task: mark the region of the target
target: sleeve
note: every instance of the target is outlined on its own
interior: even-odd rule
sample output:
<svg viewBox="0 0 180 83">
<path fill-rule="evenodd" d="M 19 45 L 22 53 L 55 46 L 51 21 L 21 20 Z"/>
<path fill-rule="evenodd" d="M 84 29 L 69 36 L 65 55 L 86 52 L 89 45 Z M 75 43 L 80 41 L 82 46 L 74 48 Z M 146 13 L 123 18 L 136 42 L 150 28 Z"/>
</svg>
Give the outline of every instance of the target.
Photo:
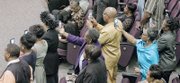
<svg viewBox="0 0 180 83">
<path fill-rule="evenodd" d="M 128 18 L 127 20 L 126 18 L 124 22 L 123 20 L 124 30 L 127 31 L 129 27 L 130 29 L 133 22 L 133 20 Z"/>
<path fill-rule="evenodd" d="M 91 74 L 87 73 L 84 75 L 83 83 L 97 83 L 97 79 Z"/>
<path fill-rule="evenodd" d="M 148 3 L 146 3 L 145 11 L 151 14 L 153 14 L 153 13 L 155 10 L 157 6 L 157 1 L 159 0 L 149 0 Z"/>
<path fill-rule="evenodd" d="M 158 51 L 161 51 L 165 49 L 166 47 L 167 42 L 166 39 L 162 38 L 159 38 L 158 43 Z"/>
<path fill-rule="evenodd" d="M 74 44 L 81 46 L 85 41 L 83 38 L 69 34 L 67 38 L 67 41 Z"/>
<path fill-rule="evenodd" d="M 135 43 L 136 47 L 139 47 L 140 43 L 142 40 L 140 39 L 136 39 L 136 45 Z"/>
<path fill-rule="evenodd" d="M 140 74 L 141 72 L 142 77 L 146 77 L 147 73 L 148 72 L 144 69 L 140 69 Z"/>
<path fill-rule="evenodd" d="M 100 32 L 100 36 L 98 40 L 101 45 L 103 46 L 105 44 L 109 42 L 109 36 L 108 32 L 102 31 Z"/>
<path fill-rule="evenodd" d="M 52 39 L 50 38 L 48 34 L 45 34 L 43 37 L 44 41 L 45 39 L 48 45 L 49 46 L 50 46 L 54 43 L 52 43 Z"/>
<path fill-rule="evenodd" d="M 99 32 L 100 31 L 102 30 L 104 26 L 100 25 L 102 24 L 97 24 L 96 28 Z"/>
<path fill-rule="evenodd" d="M 30 83 L 33 83 L 33 70 L 31 66 L 29 64 L 30 72 Z"/>
<path fill-rule="evenodd" d="M 2 77 L 1 79 L 0 77 L 0 83 L 15 83 L 15 79 L 14 76 L 11 71 L 6 71 Z"/>
</svg>

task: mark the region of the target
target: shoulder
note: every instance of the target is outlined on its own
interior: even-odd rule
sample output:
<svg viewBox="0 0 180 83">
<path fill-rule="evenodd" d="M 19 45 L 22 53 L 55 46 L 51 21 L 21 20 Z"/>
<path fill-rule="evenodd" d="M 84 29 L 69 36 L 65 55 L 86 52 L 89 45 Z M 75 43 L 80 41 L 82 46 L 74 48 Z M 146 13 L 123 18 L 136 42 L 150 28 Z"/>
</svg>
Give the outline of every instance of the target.
<svg viewBox="0 0 180 83">
<path fill-rule="evenodd" d="M 1 80 L 5 83 L 8 83 L 6 82 L 10 83 L 9 82 L 14 83 L 15 83 L 15 78 L 12 72 L 8 70 L 6 71 L 5 71 L 2 77 L 0 80 L 1 83 Z"/>
<path fill-rule="evenodd" d="M 141 39 L 136 39 L 137 43 L 136 41 L 136 44 L 141 44 L 145 42 Z"/>
<path fill-rule="evenodd" d="M 162 41 L 168 41 L 176 38 L 175 37 L 173 34 L 169 33 L 165 34 L 164 34 L 157 40 Z"/>
<path fill-rule="evenodd" d="M 9 70 L 8 70 L 4 72 L 4 76 L 13 76 L 14 77 L 13 73 Z"/>
</svg>

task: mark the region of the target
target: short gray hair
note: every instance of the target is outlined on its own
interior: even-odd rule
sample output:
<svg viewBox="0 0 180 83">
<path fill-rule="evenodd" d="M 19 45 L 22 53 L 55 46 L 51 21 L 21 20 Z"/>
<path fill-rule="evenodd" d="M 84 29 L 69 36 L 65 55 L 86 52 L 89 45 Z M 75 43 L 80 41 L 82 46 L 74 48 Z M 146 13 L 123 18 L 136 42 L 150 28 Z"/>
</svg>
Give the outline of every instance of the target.
<svg viewBox="0 0 180 83">
<path fill-rule="evenodd" d="M 158 30 L 155 28 L 148 28 L 147 33 L 148 36 L 150 41 L 153 41 L 157 38 L 158 34 Z"/>
<path fill-rule="evenodd" d="M 92 40 L 92 42 L 97 42 L 100 35 L 100 34 L 96 29 L 92 28 L 91 28 L 89 29 L 88 30 L 88 34 L 89 36 Z"/>
</svg>

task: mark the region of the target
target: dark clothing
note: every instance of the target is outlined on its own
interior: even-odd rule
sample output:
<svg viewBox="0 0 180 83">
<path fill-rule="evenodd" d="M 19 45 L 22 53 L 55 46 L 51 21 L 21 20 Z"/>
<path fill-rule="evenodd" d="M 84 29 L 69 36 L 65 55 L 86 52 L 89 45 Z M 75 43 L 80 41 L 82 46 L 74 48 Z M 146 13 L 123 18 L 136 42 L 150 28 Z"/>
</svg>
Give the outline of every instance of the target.
<svg viewBox="0 0 180 83">
<path fill-rule="evenodd" d="M 104 61 L 100 60 L 102 59 L 98 59 L 94 61 L 93 62 L 88 64 L 80 73 L 76 79 L 75 83 L 107 83 L 107 72 L 106 67 Z"/>
<path fill-rule="evenodd" d="M 11 71 L 15 78 L 16 83 L 30 83 L 31 72 L 30 71 L 29 65 L 24 61 L 18 61 L 20 62 L 10 64 L 9 66 L 8 64 L 7 70 Z"/>
<path fill-rule="evenodd" d="M 48 45 L 48 48 L 47 53 L 44 60 L 44 64 L 47 77 L 47 81 L 47 83 L 58 83 L 58 80 L 54 81 L 54 80 L 48 80 L 49 79 L 48 77 L 53 76 L 54 78 L 55 79 L 59 77 L 57 77 L 58 69 L 58 63 L 59 65 L 58 61 L 59 63 L 58 59 L 58 55 L 57 51 L 59 39 L 58 38 L 58 33 L 57 31 L 52 29 L 48 29 L 46 33 L 44 34 L 42 38 L 47 41 Z"/>
<path fill-rule="evenodd" d="M 124 30 L 127 32 L 129 32 L 130 31 L 133 24 L 135 20 L 135 17 L 133 15 L 128 17 L 129 16 L 124 15 L 126 14 L 123 15 L 118 19 L 122 21 Z"/>
<path fill-rule="evenodd" d="M 164 72 L 165 71 L 170 71 L 174 70 L 177 64 L 175 52 L 175 38 L 176 38 L 175 34 L 170 31 L 168 32 L 166 32 L 161 35 L 161 36 L 158 40 L 158 49 L 160 57 L 159 65 L 160 65 Z"/>
<path fill-rule="evenodd" d="M 77 25 L 75 24 L 77 23 L 74 23 L 68 22 L 68 23 L 64 25 L 64 28 L 66 32 L 76 36 L 79 36 L 80 32 L 80 28 L 79 30 Z"/>
<path fill-rule="evenodd" d="M 169 78 L 171 74 L 173 71 L 164 71 L 162 76 L 164 80 L 168 83 L 169 82 Z"/>
<path fill-rule="evenodd" d="M 93 15 L 99 24 L 100 22 L 101 25 L 105 25 L 105 23 L 103 19 L 103 13 L 106 7 L 112 7 L 117 8 L 118 4 L 117 5 L 118 1 L 117 3 L 118 0 L 97 0 L 93 3 L 95 3 L 93 9 Z"/>
<path fill-rule="evenodd" d="M 93 15 L 97 21 L 99 23 L 103 25 L 105 25 L 105 23 L 103 19 L 103 11 L 104 11 L 107 6 L 108 8 L 108 1 L 106 0 L 96 0 L 95 3 L 94 7 L 93 8 Z"/>
<path fill-rule="evenodd" d="M 46 75 L 47 83 L 58 83 L 58 75 L 56 74 L 52 74 L 54 75 Z"/>
<path fill-rule="evenodd" d="M 84 38 L 76 36 L 69 34 L 67 38 L 67 41 L 76 45 L 77 45 L 81 46 L 79 51 L 78 56 L 76 60 L 75 68 L 74 72 L 75 70 L 75 74 L 79 74 L 80 70 L 79 65 L 80 58 L 83 54 L 86 44 L 87 44 Z M 82 68 L 86 66 L 87 65 L 87 61 L 85 59 L 82 63 Z M 96 43 L 92 43 L 95 45 L 99 47 L 100 47 L 100 45 L 97 41 Z"/>
<path fill-rule="evenodd" d="M 60 10 L 64 8 L 69 5 L 69 0 L 48 0 L 48 7 L 50 12 L 52 12 L 52 10 L 56 9 Z"/>
<path fill-rule="evenodd" d="M 128 17 L 124 14 L 118 18 L 123 24 L 123 28 L 126 32 L 130 32 L 130 31 L 135 20 L 135 17 L 134 16 L 130 16 Z M 125 42 L 128 40 L 123 36 L 122 37 L 122 41 Z"/>
<path fill-rule="evenodd" d="M 22 57 L 20 57 L 20 59 L 25 61 L 31 66 L 33 70 L 33 74 L 34 74 L 36 61 L 36 54 L 33 50 L 29 55 L 25 55 Z"/>
</svg>

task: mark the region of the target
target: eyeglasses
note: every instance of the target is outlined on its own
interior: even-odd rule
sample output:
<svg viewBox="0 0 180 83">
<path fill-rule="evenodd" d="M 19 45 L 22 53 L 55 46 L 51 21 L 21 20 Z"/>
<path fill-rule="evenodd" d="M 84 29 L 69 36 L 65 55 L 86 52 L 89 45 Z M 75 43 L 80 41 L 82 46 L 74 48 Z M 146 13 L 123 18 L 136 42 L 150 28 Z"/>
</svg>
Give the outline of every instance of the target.
<svg viewBox="0 0 180 83">
<path fill-rule="evenodd" d="M 106 13 L 103 13 L 103 15 L 105 15 L 109 17 L 110 16 Z"/>
</svg>

